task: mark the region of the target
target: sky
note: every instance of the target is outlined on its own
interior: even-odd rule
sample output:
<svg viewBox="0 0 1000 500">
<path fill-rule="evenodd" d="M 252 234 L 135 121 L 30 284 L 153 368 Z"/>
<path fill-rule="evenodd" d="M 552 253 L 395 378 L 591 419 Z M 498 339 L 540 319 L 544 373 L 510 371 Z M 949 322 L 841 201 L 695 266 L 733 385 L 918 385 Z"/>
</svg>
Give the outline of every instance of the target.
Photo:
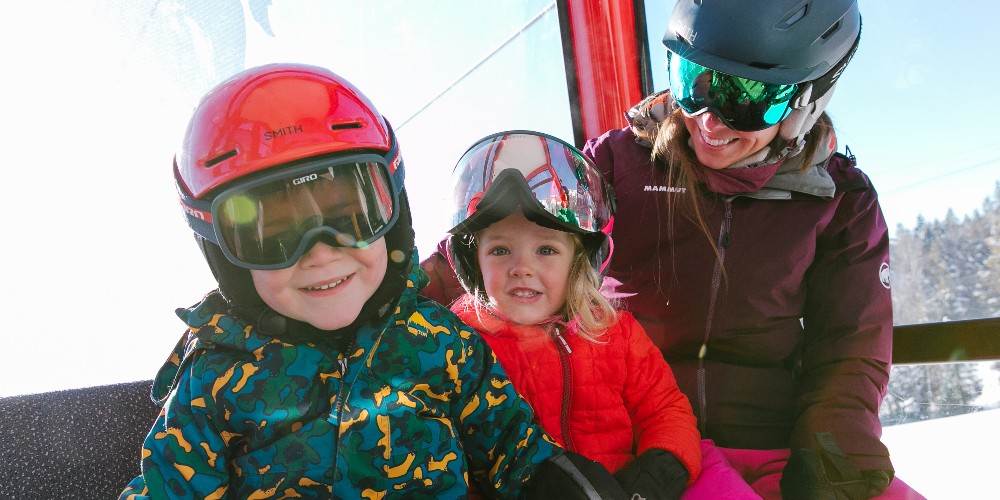
<svg viewBox="0 0 1000 500">
<path fill-rule="evenodd" d="M 195 303 L 215 285 L 178 208 L 169 165 L 197 99 L 214 84 L 245 67 L 277 61 L 304 62 L 328 66 L 358 85 L 397 129 L 406 165 L 419 251 L 427 256 L 446 229 L 448 205 L 444 192 L 451 166 L 474 140 L 501 129 L 534 129 L 572 140 L 556 11 L 552 0 L 487 1 L 380 0 L 361 2 L 254 0 L 147 0 L 75 2 L 67 0 L 43 0 L 6 5 L 0 20 L 1 65 L 8 70 L 0 107 L 0 130 L 8 188 L 0 203 L 5 216 L 1 302 L 6 321 L 0 353 L 0 396 L 151 378 L 184 329 L 172 311 Z M 898 0 L 860 0 L 864 24 L 860 51 L 844 74 L 828 111 L 838 128 L 841 148 L 848 145 L 877 188 L 890 228 L 914 226 L 918 216 L 940 220 L 950 208 L 961 216 L 978 208 L 1000 178 L 1000 137 L 994 117 L 1000 116 L 1000 100 L 991 97 L 999 72 L 994 62 L 1000 33 L 991 23 L 1000 17 L 1000 4 Z M 648 0 L 651 38 L 660 39 L 669 8 Z M 664 88 L 662 45 L 652 44 L 656 88 Z"/>
</svg>

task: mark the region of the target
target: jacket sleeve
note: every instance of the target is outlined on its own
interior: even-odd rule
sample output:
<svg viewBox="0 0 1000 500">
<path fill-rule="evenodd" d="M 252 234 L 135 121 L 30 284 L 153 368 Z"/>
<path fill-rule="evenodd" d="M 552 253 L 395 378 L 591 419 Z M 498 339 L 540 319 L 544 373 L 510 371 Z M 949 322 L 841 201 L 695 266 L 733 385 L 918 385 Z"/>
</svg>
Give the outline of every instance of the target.
<svg viewBox="0 0 1000 500">
<path fill-rule="evenodd" d="M 211 396 L 211 384 L 204 385 L 190 367 L 197 367 L 197 353 L 193 363 L 184 363 L 173 388 L 143 445 L 141 467 L 142 475 L 131 481 L 119 498 L 132 500 L 147 499 L 206 498 L 224 498 L 229 483 L 227 445 L 222 432 L 218 430 L 211 414 L 215 406 Z"/>
<path fill-rule="evenodd" d="M 874 190 L 860 171 L 855 171 L 856 186 L 841 195 L 836 213 L 818 238 L 817 251 L 807 281 L 807 300 L 803 321 L 805 333 L 797 376 L 796 420 L 791 438 L 791 449 L 818 449 L 817 433 L 830 433 L 859 469 L 892 471 L 888 450 L 880 441 L 881 428 L 877 411 L 887 388 L 891 360 L 892 338 L 892 307 L 889 286 L 889 242 L 887 228 Z"/>
<path fill-rule="evenodd" d="M 429 284 L 421 290 L 421 295 L 431 299 L 447 307 L 465 293 L 455 274 L 447 257 L 446 239 L 440 242 L 434 252 L 421 262 L 420 266 L 429 278 Z"/>
<path fill-rule="evenodd" d="M 628 370 L 623 398 L 631 416 L 636 442 L 635 455 L 641 455 L 649 449 L 663 449 L 675 456 L 687 469 L 689 485 L 697 479 L 701 470 L 700 433 L 689 401 L 678 387 L 673 374 L 658 348 L 650 340 L 641 326 L 629 312 L 619 312 L 619 322 L 627 342 L 626 360 L 625 365 Z"/>
<path fill-rule="evenodd" d="M 562 454 L 562 450 L 534 419 L 533 411 L 525 400 L 516 392 L 493 352 L 471 328 L 462 325 L 459 331 L 465 343 L 462 363 L 458 364 L 460 383 L 456 411 L 465 450 L 469 455 L 470 473 L 480 484 L 491 488 L 503 498 L 518 498 L 526 494 L 530 481 L 540 465 L 553 456 Z"/>
</svg>

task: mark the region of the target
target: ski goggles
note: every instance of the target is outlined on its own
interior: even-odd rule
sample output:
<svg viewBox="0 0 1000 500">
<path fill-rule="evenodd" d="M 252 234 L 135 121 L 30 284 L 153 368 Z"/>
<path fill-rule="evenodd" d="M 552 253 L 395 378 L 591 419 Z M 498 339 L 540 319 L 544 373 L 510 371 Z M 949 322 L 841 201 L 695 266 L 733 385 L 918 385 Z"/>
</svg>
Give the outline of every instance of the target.
<svg viewBox="0 0 1000 500">
<path fill-rule="evenodd" d="M 785 85 L 767 83 L 726 74 L 707 68 L 668 51 L 667 67 L 671 94 L 679 106 L 688 114 L 694 116 L 710 110 L 729 127 L 738 131 L 757 131 L 773 126 L 787 117 L 791 111 L 794 98 L 798 91 L 798 84 Z"/>
<path fill-rule="evenodd" d="M 398 154 L 390 161 L 374 153 L 312 160 L 257 177 L 221 192 L 215 196 L 209 208 L 206 201 L 182 198 L 189 220 L 195 231 L 220 246 L 228 259 L 240 267 L 259 270 L 270 270 L 290 267 L 318 241 L 337 247 L 364 248 L 383 236 L 396 223 L 398 202 L 393 175 L 399 165 Z"/>
<path fill-rule="evenodd" d="M 453 206 L 451 234 L 473 234 L 504 218 L 519 207 L 529 220 L 546 227 L 581 234 L 595 234 L 610 231 L 614 210 L 614 197 L 610 187 L 595 166 L 574 147 L 552 136 L 532 131 L 510 131 L 490 135 L 480 140 L 465 152 L 455 167 L 452 178 Z"/>
</svg>

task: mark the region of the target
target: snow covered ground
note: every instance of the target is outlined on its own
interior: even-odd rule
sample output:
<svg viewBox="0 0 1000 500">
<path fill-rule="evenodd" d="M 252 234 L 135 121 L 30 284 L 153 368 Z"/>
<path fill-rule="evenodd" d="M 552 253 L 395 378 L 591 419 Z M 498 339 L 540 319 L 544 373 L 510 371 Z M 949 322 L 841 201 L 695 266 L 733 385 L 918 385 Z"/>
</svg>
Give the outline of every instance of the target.
<svg viewBox="0 0 1000 500">
<path fill-rule="evenodd" d="M 945 500 L 1000 499 L 1000 488 L 996 487 L 1000 469 L 1000 409 L 992 409 L 969 414 L 885 427 L 883 433 L 883 441 L 889 448 L 897 476 L 930 500 Z"/>
</svg>

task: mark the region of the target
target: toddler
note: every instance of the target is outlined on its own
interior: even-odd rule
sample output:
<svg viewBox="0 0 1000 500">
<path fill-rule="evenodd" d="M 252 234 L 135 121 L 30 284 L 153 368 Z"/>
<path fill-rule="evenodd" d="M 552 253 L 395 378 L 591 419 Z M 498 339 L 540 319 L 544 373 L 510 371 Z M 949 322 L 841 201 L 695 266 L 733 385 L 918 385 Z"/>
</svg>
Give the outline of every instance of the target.
<svg viewBox="0 0 1000 500">
<path fill-rule="evenodd" d="M 451 309 L 482 334 L 511 378 L 516 389 L 530 402 L 540 423 L 562 446 L 603 464 L 632 498 L 677 499 L 703 472 L 702 446 L 689 400 L 681 393 L 665 360 L 631 313 L 616 310 L 600 292 L 601 271 L 610 257 L 615 196 L 590 161 L 568 143 L 538 132 L 514 131 L 490 135 L 469 148 L 454 170 L 455 213 L 446 252 L 467 294 L 454 303 Z M 714 453 L 701 480 L 712 491 L 693 489 L 685 497 L 711 498 L 720 492 L 737 493 L 733 498 L 747 498 L 739 490 L 750 491 L 736 473 L 716 462 Z"/>
</svg>

